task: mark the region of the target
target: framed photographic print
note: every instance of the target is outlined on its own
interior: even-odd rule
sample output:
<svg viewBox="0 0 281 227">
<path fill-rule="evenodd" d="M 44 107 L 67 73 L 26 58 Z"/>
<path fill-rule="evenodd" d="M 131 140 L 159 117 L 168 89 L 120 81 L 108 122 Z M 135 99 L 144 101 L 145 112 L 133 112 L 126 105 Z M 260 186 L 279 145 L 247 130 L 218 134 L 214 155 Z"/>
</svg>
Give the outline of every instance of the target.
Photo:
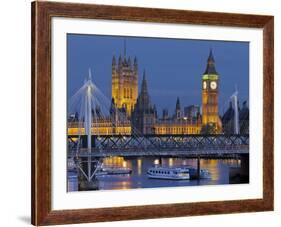
<svg viewBox="0 0 281 227">
<path fill-rule="evenodd" d="M 44 2 L 32 2 L 32 224 L 44 225 L 154 218 L 228 213 L 267 211 L 273 210 L 273 92 L 274 18 L 269 16 L 159 9 L 83 4 Z"/>
</svg>

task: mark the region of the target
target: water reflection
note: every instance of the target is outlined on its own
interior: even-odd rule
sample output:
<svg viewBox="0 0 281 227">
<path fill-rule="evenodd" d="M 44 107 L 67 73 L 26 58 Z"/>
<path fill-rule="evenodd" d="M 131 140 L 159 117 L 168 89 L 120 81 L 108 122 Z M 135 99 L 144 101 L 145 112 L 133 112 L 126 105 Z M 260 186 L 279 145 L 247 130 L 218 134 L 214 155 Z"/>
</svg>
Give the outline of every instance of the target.
<svg viewBox="0 0 281 227">
<path fill-rule="evenodd" d="M 137 170 L 139 177 L 142 173 L 142 159 L 138 158 L 137 161 Z"/>
<path fill-rule="evenodd" d="M 148 178 L 146 173 L 148 168 L 149 168 L 156 164 L 159 165 L 171 167 L 184 166 L 189 166 L 197 168 L 197 159 L 173 158 L 162 158 L 160 159 L 156 157 L 132 158 L 127 159 L 123 157 L 111 157 L 102 159 L 104 167 L 124 167 L 132 169 L 132 173 L 123 175 L 106 175 L 97 177 L 96 179 L 99 191 L 100 190 L 123 189 L 140 188 L 171 187 L 178 186 L 206 185 L 229 184 L 229 177 L 231 168 L 239 169 L 241 166 L 241 161 L 236 159 L 227 159 L 223 160 L 213 159 L 201 159 L 200 162 L 201 169 L 207 169 L 211 175 L 211 179 L 189 180 L 182 180 L 178 181 L 172 180 L 150 179 Z M 69 191 L 78 191 L 78 178 L 72 175 L 68 180 L 68 187 Z"/>
<path fill-rule="evenodd" d="M 169 167 L 173 167 L 174 165 L 174 159 L 173 158 L 169 158 L 168 161 L 168 165 Z"/>
</svg>

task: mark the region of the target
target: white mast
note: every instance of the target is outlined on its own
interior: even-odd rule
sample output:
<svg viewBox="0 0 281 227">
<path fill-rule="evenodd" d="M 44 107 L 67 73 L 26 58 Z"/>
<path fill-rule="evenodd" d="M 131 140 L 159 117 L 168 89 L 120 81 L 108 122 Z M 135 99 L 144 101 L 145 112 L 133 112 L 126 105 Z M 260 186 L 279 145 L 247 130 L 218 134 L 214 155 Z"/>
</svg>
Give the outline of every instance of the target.
<svg viewBox="0 0 281 227">
<path fill-rule="evenodd" d="M 92 90 L 93 88 L 91 78 L 91 70 L 89 67 L 89 72 L 88 79 L 86 82 L 85 102 L 85 121 L 84 123 L 85 133 L 87 136 L 87 149 L 89 154 L 88 161 L 88 180 L 90 180 L 91 172 L 91 155 L 90 157 L 91 151 L 91 147 L 92 149 L 91 143 L 92 145 L 91 139 L 91 135 L 92 117 L 92 105 L 91 100 L 93 91 Z"/>
<path fill-rule="evenodd" d="M 236 87 L 235 91 L 236 90 L 231 97 L 232 105 L 234 109 L 234 134 L 240 134 L 239 118 L 238 101 L 238 92 Z"/>
</svg>

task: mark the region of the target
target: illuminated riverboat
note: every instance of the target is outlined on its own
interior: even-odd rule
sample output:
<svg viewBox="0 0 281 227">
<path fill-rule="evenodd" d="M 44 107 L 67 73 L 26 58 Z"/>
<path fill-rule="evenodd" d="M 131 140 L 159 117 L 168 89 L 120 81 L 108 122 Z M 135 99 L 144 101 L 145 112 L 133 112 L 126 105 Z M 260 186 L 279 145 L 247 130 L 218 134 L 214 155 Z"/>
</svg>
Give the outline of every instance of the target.
<svg viewBox="0 0 281 227">
<path fill-rule="evenodd" d="M 125 167 L 100 167 L 97 171 L 95 175 L 97 176 L 114 175 L 118 175 L 131 174 L 132 172 L 133 171 L 129 168 Z"/>
<path fill-rule="evenodd" d="M 189 170 L 187 169 L 179 168 L 161 167 L 151 167 L 153 168 L 149 168 L 147 172 L 148 177 L 154 179 L 161 179 L 178 180 L 189 180 L 190 178 Z"/>
</svg>

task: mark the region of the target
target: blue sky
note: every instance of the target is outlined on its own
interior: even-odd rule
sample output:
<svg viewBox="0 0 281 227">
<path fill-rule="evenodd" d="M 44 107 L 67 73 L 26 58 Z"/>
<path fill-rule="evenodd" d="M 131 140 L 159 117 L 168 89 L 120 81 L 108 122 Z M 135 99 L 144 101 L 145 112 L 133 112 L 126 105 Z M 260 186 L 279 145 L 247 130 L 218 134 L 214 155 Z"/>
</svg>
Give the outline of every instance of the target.
<svg viewBox="0 0 281 227">
<path fill-rule="evenodd" d="M 132 57 L 137 56 L 139 68 L 139 88 L 141 84 L 143 71 L 145 70 L 148 83 L 148 88 L 153 104 L 155 103 L 160 114 L 163 108 L 168 108 L 171 114 L 174 110 L 177 97 L 180 98 L 182 108 L 191 104 L 201 105 L 201 84 L 202 74 L 205 70 L 210 48 L 212 48 L 216 64 L 216 69 L 220 76 L 219 108 L 221 113 L 228 107 L 229 98 L 237 86 L 239 93 L 240 104 L 249 97 L 249 42 L 234 42 L 194 40 L 180 39 L 168 39 L 133 37 L 126 37 L 126 55 Z M 68 99 L 83 85 L 84 80 L 87 76 L 89 67 L 92 71 L 93 81 L 110 100 L 111 98 L 111 66 L 113 54 L 118 59 L 119 55 L 124 53 L 124 37 L 117 36 L 84 35 L 74 34 L 67 34 L 67 55 Z"/>
</svg>

